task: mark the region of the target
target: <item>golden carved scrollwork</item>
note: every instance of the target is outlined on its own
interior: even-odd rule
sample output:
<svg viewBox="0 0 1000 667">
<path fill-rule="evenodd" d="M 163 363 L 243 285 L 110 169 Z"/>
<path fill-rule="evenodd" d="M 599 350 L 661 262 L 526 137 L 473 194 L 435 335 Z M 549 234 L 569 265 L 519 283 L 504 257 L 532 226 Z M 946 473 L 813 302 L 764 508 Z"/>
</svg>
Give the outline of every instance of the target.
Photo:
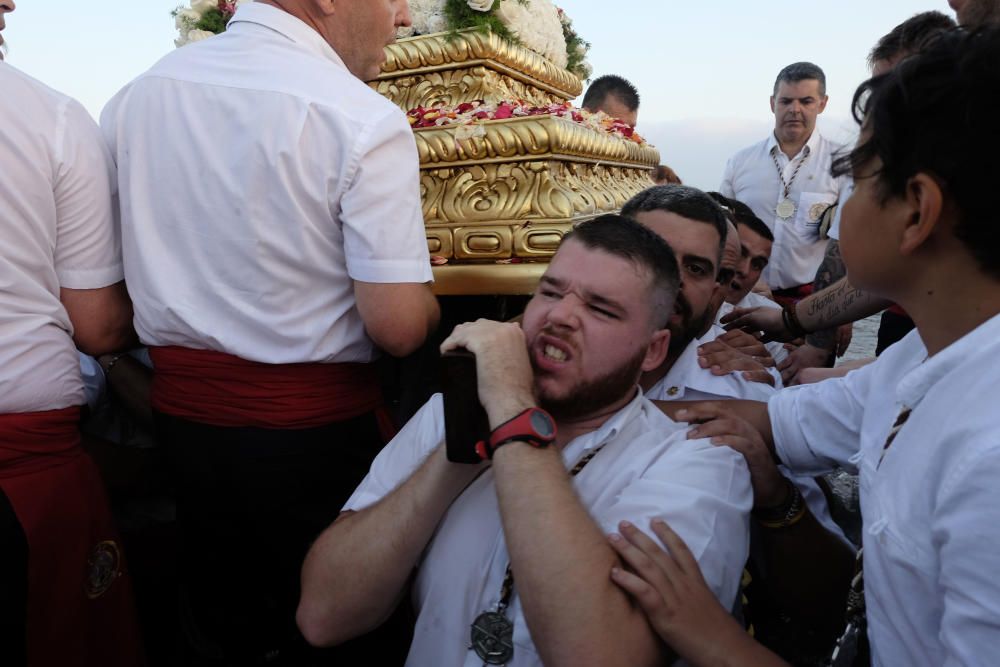
<svg viewBox="0 0 1000 667">
<path fill-rule="evenodd" d="M 511 100 L 521 100 L 537 106 L 543 106 L 564 101 L 559 97 L 512 77 L 481 65 L 459 69 L 415 74 L 375 81 L 369 84 L 378 92 L 404 110 L 442 105 L 451 106 L 474 100 L 482 100 L 494 104 Z"/>
<path fill-rule="evenodd" d="M 429 72 L 454 69 L 481 64 L 564 100 L 572 99 L 582 93 L 582 84 L 579 78 L 565 69 L 559 68 L 538 54 L 526 48 L 514 45 L 492 33 L 484 33 L 471 29 L 452 34 L 440 33 L 403 39 L 385 48 L 387 61 L 382 65 L 382 73 L 375 81 L 382 82 L 401 76 L 423 75 Z"/>
<path fill-rule="evenodd" d="M 502 159 L 528 158 L 542 156 L 577 158 L 632 167 L 645 166 L 650 169 L 659 163 L 659 152 L 650 146 L 644 146 L 588 127 L 564 118 L 548 116 L 534 116 L 506 120 L 486 121 L 474 126 L 449 126 L 419 129 L 414 131 L 421 166 L 440 164 Z"/>
<path fill-rule="evenodd" d="M 424 222 L 429 225 L 450 224 L 490 223 L 500 220 L 515 221 L 573 219 L 619 210 L 628 198 L 650 185 L 648 170 L 641 168 L 628 168 L 612 165 L 569 163 L 556 160 L 537 160 L 511 163 L 495 163 L 445 169 L 429 169 L 421 172 Z"/>
</svg>

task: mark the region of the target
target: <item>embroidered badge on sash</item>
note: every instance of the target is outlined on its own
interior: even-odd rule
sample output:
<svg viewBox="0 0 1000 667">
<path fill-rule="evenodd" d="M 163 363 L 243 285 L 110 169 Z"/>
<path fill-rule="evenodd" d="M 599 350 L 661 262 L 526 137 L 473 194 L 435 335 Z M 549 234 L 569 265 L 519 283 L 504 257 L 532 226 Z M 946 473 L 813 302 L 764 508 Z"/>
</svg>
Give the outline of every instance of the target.
<svg viewBox="0 0 1000 667">
<path fill-rule="evenodd" d="M 108 591 L 114 582 L 120 575 L 121 558 L 119 547 L 115 541 L 108 540 L 97 543 L 90 552 L 87 562 L 87 579 L 85 583 L 85 591 L 89 599 L 96 599 Z"/>
<path fill-rule="evenodd" d="M 810 222 L 818 222 L 830 204 L 823 202 L 819 202 L 812 205 L 809 209 L 808 214 Z"/>
</svg>

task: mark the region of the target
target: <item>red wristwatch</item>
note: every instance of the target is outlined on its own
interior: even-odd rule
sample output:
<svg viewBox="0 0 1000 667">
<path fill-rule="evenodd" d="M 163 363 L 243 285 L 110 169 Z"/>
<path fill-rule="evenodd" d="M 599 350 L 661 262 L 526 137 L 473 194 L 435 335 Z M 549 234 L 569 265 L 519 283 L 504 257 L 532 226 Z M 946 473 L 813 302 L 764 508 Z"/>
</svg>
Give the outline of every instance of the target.
<svg viewBox="0 0 1000 667">
<path fill-rule="evenodd" d="M 516 441 L 525 442 L 537 448 L 546 447 L 554 441 L 556 436 L 556 425 L 550 414 L 536 406 L 525 410 L 502 424 L 492 431 L 488 441 L 478 441 L 475 447 L 476 452 L 482 460 L 491 460 L 496 449 L 505 444 Z"/>
</svg>

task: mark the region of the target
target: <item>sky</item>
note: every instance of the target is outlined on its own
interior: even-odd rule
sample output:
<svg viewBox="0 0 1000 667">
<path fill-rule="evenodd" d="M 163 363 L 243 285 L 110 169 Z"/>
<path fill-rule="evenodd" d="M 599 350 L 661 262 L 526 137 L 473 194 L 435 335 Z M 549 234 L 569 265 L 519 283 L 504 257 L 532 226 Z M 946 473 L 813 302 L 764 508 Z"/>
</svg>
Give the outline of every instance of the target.
<svg viewBox="0 0 1000 667">
<path fill-rule="evenodd" d="M 822 134 L 841 142 L 852 142 L 856 132 L 849 108 L 855 88 L 868 77 L 866 56 L 878 38 L 915 13 L 934 9 L 953 16 L 945 0 L 616 0 L 556 0 L 573 19 L 577 32 L 592 44 L 589 58 L 596 76 L 612 72 L 628 78 L 638 89 L 642 98 L 637 130 L 661 151 L 661 162 L 671 165 L 686 183 L 706 189 L 717 189 L 727 158 L 739 149 L 763 139 L 774 125 L 768 100 L 776 74 L 785 65 L 806 59 L 819 65 L 827 72 L 829 104 L 818 125 Z M 119 3 L 85 3 L 78 0 L 17 0 L 17 9 L 7 17 L 8 62 L 52 87 L 78 99 L 95 118 L 114 93 L 172 49 L 176 33 L 170 13 L 182 0 L 135 0 Z"/>
</svg>

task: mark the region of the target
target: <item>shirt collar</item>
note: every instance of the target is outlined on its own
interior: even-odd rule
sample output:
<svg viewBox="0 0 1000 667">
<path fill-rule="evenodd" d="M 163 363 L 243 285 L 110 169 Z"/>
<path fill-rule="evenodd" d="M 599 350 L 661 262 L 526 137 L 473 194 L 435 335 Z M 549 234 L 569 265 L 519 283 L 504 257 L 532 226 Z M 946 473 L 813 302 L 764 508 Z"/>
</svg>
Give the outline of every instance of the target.
<svg viewBox="0 0 1000 667">
<path fill-rule="evenodd" d="M 904 375 L 897 386 L 897 398 L 902 405 L 914 409 L 936 383 L 960 365 L 976 358 L 990 358 L 986 363 L 992 363 L 1000 349 L 1000 315 L 996 315 Z M 917 331 L 911 335 L 920 336 Z"/>
<path fill-rule="evenodd" d="M 326 59 L 341 67 L 347 69 L 342 59 L 317 31 L 298 18 L 287 12 L 271 5 L 254 2 L 240 4 L 228 25 L 227 31 L 234 29 L 238 32 L 244 29 L 246 25 L 255 24 L 271 30 L 306 49 L 313 54 Z"/>
<path fill-rule="evenodd" d="M 640 410 L 644 400 L 642 389 L 637 387 L 637 392 L 635 397 L 601 425 L 598 429 L 577 437 L 568 444 L 563 451 L 564 460 L 570 465 L 575 464 L 578 459 L 585 454 L 612 441 L 627 424 L 631 422 Z"/>
<path fill-rule="evenodd" d="M 812 153 L 818 150 L 819 144 L 822 139 L 818 129 L 816 127 L 802 149 L 808 151 L 808 153 Z M 769 155 L 774 154 L 775 150 L 780 150 L 780 146 L 773 129 L 768 138 L 766 146 L 766 150 Z"/>
</svg>

